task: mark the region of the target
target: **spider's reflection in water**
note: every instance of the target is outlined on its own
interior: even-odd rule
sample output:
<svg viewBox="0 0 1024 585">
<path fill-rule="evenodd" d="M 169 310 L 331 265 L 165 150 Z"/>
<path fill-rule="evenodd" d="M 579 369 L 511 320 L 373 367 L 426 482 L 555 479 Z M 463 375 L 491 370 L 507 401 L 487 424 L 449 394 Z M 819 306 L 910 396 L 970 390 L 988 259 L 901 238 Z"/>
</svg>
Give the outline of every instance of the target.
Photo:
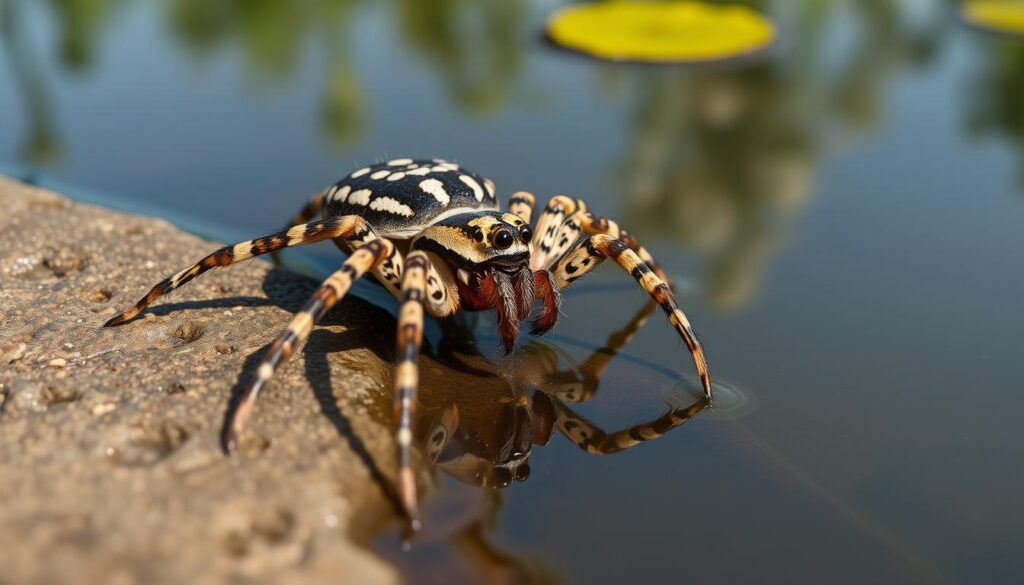
<svg viewBox="0 0 1024 585">
<path fill-rule="evenodd" d="M 655 310 L 656 305 L 648 302 L 625 327 L 609 336 L 604 345 L 575 366 L 559 369 L 562 354 L 549 344 L 536 341 L 526 344 L 517 351 L 510 367 L 497 369 L 480 354 L 471 336 L 449 331 L 441 342 L 437 353 L 440 363 L 450 367 L 438 377 L 424 376 L 441 382 L 421 392 L 418 434 L 428 462 L 464 483 L 501 488 L 529 477 L 529 459 L 532 444 L 547 445 L 555 431 L 587 452 L 600 455 L 614 453 L 657 438 L 685 422 L 708 404 L 703 398 L 685 407 L 669 409 L 656 419 L 614 432 L 607 432 L 576 413 L 569 404 L 586 402 L 596 393 L 601 375 L 610 362 Z"/>
<path fill-rule="evenodd" d="M 431 359 L 423 360 L 416 433 L 425 461 L 420 486 L 436 485 L 439 471 L 464 483 L 484 488 L 483 508 L 470 513 L 468 521 L 462 509 L 459 527 L 448 525 L 445 538 L 487 582 L 507 580 L 533 582 L 537 566 L 496 549 L 485 537 L 491 532 L 502 499 L 500 490 L 529 477 L 532 445 L 546 445 L 557 433 L 591 454 L 612 454 L 657 438 L 687 421 L 709 405 L 698 391 L 691 405 L 666 408 L 658 418 L 619 430 L 607 431 L 576 413 L 573 407 L 594 397 L 603 371 L 658 307 L 648 301 L 625 326 L 608 336 L 603 345 L 577 364 L 567 363 L 567 356 L 551 344 L 534 340 L 518 348 L 509 365 L 496 366 L 480 351 L 468 326 L 460 325 L 448 326 Z M 435 517 L 425 521 L 426 542 L 440 536 Z M 413 550 L 429 544 L 417 537 Z"/>
</svg>

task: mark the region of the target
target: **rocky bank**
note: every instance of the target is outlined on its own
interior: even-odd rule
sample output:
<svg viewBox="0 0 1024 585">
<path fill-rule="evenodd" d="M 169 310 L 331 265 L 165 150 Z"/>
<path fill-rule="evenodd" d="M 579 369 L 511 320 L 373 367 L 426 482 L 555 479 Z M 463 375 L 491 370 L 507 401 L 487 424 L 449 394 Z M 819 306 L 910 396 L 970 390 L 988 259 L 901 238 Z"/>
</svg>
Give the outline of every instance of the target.
<svg viewBox="0 0 1024 585">
<path fill-rule="evenodd" d="M 261 353 L 315 287 L 316 282 L 258 260 L 209 273 L 157 304 L 132 323 L 116 328 L 101 328 L 104 321 L 139 298 L 157 281 L 218 247 L 161 221 L 76 203 L 56 194 L 0 177 L 0 469 L 0 583 L 300 583 L 394 582 L 399 576 L 367 547 L 372 537 L 400 523 L 386 492 L 395 468 L 390 423 L 392 316 L 356 299 L 346 300 L 278 373 L 260 401 L 237 456 L 228 458 L 219 451 L 218 438 L 232 393 L 252 372 Z"/>
</svg>

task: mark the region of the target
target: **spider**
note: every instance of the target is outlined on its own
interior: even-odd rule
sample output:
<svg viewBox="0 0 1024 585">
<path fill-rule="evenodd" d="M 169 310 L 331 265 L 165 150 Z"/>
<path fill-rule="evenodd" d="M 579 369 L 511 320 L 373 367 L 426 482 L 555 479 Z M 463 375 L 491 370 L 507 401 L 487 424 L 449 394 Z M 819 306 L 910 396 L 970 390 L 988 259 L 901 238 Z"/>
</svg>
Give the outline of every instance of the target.
<svg viewBox="0 0 1024 585">
<path fill-rule="evenodd" d="M 500 210 L 493 182 L 448 161 L 400 158 L 358 169 L 312 197 L 286 230 L 224 247 L 155 285 L 140 301 L 104 324 L 112 327 L 130 321 L 160 297 L 184 285 L 206 271 L 286 248 L 331 239 L 349 258 L 327 278 L 266 351 L 251 382 L 245 388 L 221 439 L 226 453 L 232 453 L 262 388 L 330 308 L 343 298 L 356 280 L 369 272 L 400 301 L 397 331 L 397 359 L 394 392 L 397 433 L 399 498 L 411 532 L 420 526 L 411 454 L 419 359 L 425 312 L 439 319 L 464 311 L 495 310 L 501 342 L 508 354 L 515 346 L 521 321 L 530 316 L 535 300 L 541 300 L 542 310 L 532 322 L 531 334 L 539 335 L 551 330 L 559 317 L 560 293 L 609 258 L 630 274 L 663 310 L 689 349 L 708 400 L 713 391 L 703 349 L 683 311 L 678 307 L 665 274 L 635 238 L 612 221 L 590 213 L 583 201 L 560 195 L 552 197 L 539 216 L 535 231 L 530 225 L 536 201 L 527 191 L 512 194 L 506 213 Z M 324 219 L 310 221 L 319 212 Z"/>
</svg>

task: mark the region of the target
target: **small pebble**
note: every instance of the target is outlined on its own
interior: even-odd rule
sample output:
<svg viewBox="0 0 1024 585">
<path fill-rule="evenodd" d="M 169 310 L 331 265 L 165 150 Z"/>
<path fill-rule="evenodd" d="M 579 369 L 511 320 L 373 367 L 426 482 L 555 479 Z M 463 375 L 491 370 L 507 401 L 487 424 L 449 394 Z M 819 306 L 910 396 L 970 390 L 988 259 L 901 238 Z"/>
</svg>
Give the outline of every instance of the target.
<svg viewBox="0 0 1024 585">
<path fill-rule="evenodd" d="M 0 348 L 0 360 L 9 364 L 19 360 L 25 356 L 27 345 L 24 343 L 19 343 L 17 344 L 12 344 L 6 345 L 2 348 Z"/>
<path fill-rule="evenodd" d="M 92 408 L 92 415 L 100 416 L 111 412 L 116 410 L 117 406 L 112 403 L 101 403 Z"/>
<path fill-rule="evenodd" d="M 58 368 L 64 368 L 67 364 L 67 360 L 63 358 L 56 358 L 49 361 L 48 364 L 49 367 Z"/>
</svg>

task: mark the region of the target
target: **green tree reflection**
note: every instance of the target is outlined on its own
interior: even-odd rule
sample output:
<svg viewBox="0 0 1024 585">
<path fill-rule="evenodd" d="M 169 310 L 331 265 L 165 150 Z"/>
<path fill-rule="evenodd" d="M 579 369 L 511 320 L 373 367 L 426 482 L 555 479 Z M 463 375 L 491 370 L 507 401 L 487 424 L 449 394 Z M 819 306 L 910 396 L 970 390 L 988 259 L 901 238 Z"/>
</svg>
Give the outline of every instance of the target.
<svg viewBox="0 0 1024 585">
<path fill-rule="evenodd" d="M 62 149 L 59 133 L 56 126 L 52 100 L 49 88 L 40 73 L 40 68 L 26 31 L 22 16 L 22 3 L 16 0 L 0 2 L 0 43 L 10 63 L 15 87 L 25 110 L 26 136 L 19 150 L 21 159 L 34 164 L 53 163 L 61 157 Z"/>
<path fill-rule="evenodd" d="M 124 4 L 117 0 L 50 0 L 48 5 L 60 30 L 59 36 L 61 40 L 59 51 L 60 59 L 65 66 L 73 70 L 86 70 L 94 59 L 95 52 L 104 28 L 108 25 L 119 6 Z"/>
<path fill-rule="evenodd" d="M 808 0 L 797 2 L 765 1 L 749 3 L 778 19 L 783 37 L 779 47 L 758 63 L 686 70 L 675 68 L 630 68 L 601 64 L 596 85 L 611 83 L 631 88 L 631 141 L 616 177 L 622 177 L 627 226 L 645 235 L 669 234 L 706 261 L 709 297 L 721 307 L 743 307 L 757 292 L 764 272 L 813 194 L 817 166 L 833 147 L 874 130 L 884 117 L 884 99 L 890 80 L 901 71 L 930 62 L 943 41 L 951 3 L 938 3 L 922 22 L 904 2 L 882 0 L 840 4 Z M 373 115 L 356 59 L 358 28 L 368 10 L 385 10 L 402 45 L 433 74 L 454 105 L 469 114 L 492 114 L 506 108 L 521 92 L 526 53 L 536 49 L 530 2 L 506 0 L 397 0 L 382 7 L 358 0 L 167 0 L 159 6 L 169 32 L 194 58 L 204 59 L 227 50 L 237 52 L 257 81 L 286 84 L 307 61 L 319 68 L 319 125 L 330 143 L 344 148 L 363 138 Z M 985 42 L 985 57 L 972 78 L 968 122 L 973 131 L 1005 134 L 1024 152 L 1024 54 L 1018 41 Z M 12 0 L 2 3 L 3 44 L 25 112 L 28 126 L 21 157 L 31 162 L 51 162 L 61 153 L 52 100 L 24 26 L 16 26 L 23 2 Z M 85 70 L 94 64 L 101 34 L 126 4 L 117 0 L 49 0 L 45 11 L 57 24 L 59 61 L 70 69 Z M 836 45 L 833 32 L 850 32 L 846 45 Z"/>
<path fill-rule="evenodd" d="M 692 69 L 656 69 L 637 72 L 632 145 L 620 169 L 625 178 L 626 224 L 641 233 L 672 234 L 707 260 L 707 274 L 704 279 L 709 299 L 721 308 L 734 309 L 744 306 L 758 291 L 766 267 L 791 230 L 791 226 L 814 194 L 815 172 L 821 158 L 832 144 L 826 144 L 826 130 L 837 125 L 849 134 L 862 134 L 878 125 L 886 83 L 901 67 L 928 62 L 940 19 L 932 19 L 922 32 L 913 29 L 898 2 L 876 0 L 853 7 L 855 20 L 837 17 L 834 6 L 805 1 L 783 28 L 792 32 L 781 48 L 756 63 Z M 828 30 L 839 21 L 860 37 L 840 59 L 827 59 Z M 766 12 L 786 13 L 783 6 L 771 5 Z"/>
<path fill-rule="evenodd" d="M 295 74 L 306 50 L 322 51 L 322 58 L 316 61 L 323 67 L 320 99 L 321 127 L 328 139 L 338 146 L 350 145 L 362 136 L 368 112 L 357 70 L 352 58 L 355 53 L 352 31 L 354 19 L 352 14 L 359 5 L 358 0 L 305 0 L 294 2 L 279 2 L 272 0 L 168 0 L 167 13 L 171 31 L 180 42 L 197 56 L 204 57 L 224 49 L 238 49 L 250 73 L 258 79 L 270 82 L 285 82 Z"/>
<path fill-rule="evenodd" d="M 440 0 L 433 2 L 418 0 L 398 0 L 399 29 L 404 41 L 415 54 L 430 63 L 454 102 L 459 106 L 473 113 L 488 113 L 500 110 L 510 96 L 512 86 L 521 67 L 523 53 L 529 48 L 529 42 L 524 42 L 526 2 L 505 0 Z"/>
<path fill-rule="evenodd" d="M 1000 38 L 988 36 L 979 42 L 982 53 L 968 85 L 968 96 L 967 127 L 969 132 L 978 135 L 998 134 L 1012 143 L 1021 155 L 1018 164 L 1018 182 L 1024 190 L 1024 38 Z"/>
</svg>

